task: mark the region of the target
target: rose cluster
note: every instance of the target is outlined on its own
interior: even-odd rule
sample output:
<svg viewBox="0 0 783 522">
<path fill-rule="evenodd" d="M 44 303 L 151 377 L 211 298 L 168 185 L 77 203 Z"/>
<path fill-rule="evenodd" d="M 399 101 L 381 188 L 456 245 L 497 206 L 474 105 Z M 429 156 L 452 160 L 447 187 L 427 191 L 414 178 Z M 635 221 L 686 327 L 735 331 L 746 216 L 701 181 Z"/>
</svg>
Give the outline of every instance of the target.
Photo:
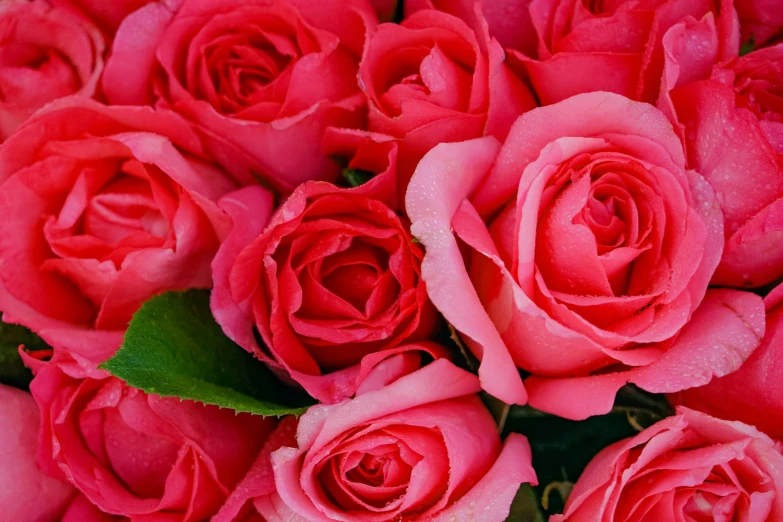
<svg viewBox="0 0 783 522">
<path fill-rule="evenodd" d="M 528 521 L 517 506 L 539 481 L 542 453 L 505 420 L 519 411 L 577 422 L 616 411 L 618 392 L 627 385 L 672 407 L 668 414 L 598 452 L 550 522 L 783 522 L 783 33 L 783 1 L 766 0 L 0 0 L 0 383 L 0 519 L 21 522 L 256 522 Z M 281 397 L 309 396 L 298 414 L 270 416 L 181 390 L 246 389 L 245 373 L 210 367 L 181 339 L 175 343 L 181 367 L 202 367 L 188 389 L 180 375 L 159 375 L 145 386 L 114 372 L 111 362 L 131 342 L 129 326 L 152 298 L 187 291 L 209 294 L 209 320 L 245 362 L 263 370 Z M 7 386 L 3 365 L 15 357 L 35 375 L 29 385 Z M 31 352 L 5 333 L 12 324 L 49 348 Z M 134 366 L 147 372 L 157 359 L 134 358 Z M 145 330 L 142 341 L 152 347 L 161 334 Z M 155 317 L 165 327 L 174 313 Z"/>
</svg>

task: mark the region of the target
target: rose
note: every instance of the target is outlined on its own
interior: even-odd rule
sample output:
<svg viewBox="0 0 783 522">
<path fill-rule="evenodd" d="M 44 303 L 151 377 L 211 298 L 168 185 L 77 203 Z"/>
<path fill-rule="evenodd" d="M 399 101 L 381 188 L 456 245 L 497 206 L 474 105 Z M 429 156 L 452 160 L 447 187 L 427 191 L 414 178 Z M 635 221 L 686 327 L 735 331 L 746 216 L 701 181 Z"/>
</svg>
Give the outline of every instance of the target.
<svg viewBox="0 0 783 522">
<path fill-rule="evenodd" d="M 259 214 L 250 187 L 225 200 L 224 205 L 237 224 L 222 245 L 213 263 L 214 285 L 211 304 L 214 316 L 229 337 L 272 367 L 288 375 L 314 397 L 325 402 L 334 402 L 352 395 L 370 370 L 378 363 L 395 353 L 412 350 L 441 354 L 439 347 L 416 345 L 398 348 L 402 344 L 427 338 L 434 326 L 434 313 L 420 276 L 421 247 L 413 242 L 404 220 L 378 200 L 369 197 L 367 184 L 348 191 L 323 182 L 311 182 L 300 186 L 276 212 L 268 226 L 266 217 Z M 258 342 L 254 330 L 259 334 L 263 347 Z"/>
<path fill-rule="evenodd" d="M 580 0 L 535 0 L 530 3 L 530 14 L 539 39 L 537 55 L 527 56 L 514 50 L 509 51 L 529 77 L 542 104 L 551 104 L 580 93 L 596 91 L 607 91 L 617 93 L 633 99 L 652 102 L 657 100 L 664 58 L 661 41 L 667 30 L 680 20 L 716 16 L 720 12 L 725 12 L 720 25 L 727 31 L 722 40 L 728 44 L 733 12 L 731 2 L 666 0 L 606 2 L 584 2 Z"/>
<path fill-rule="evenodd" d="M 101 511 L 98 507 L 93 504 L 82 494 L 77 494 L 68 505 L 59 522 L 126 522 L 130 520 L 125 517 L 111 515 Z"/>
<path fill-rule="evenodd" d="M 766 331 L 762 344 L 737 371 L 724 377 L 715 379 L 705 386 L 684 391 L 669 397 L 672 402 L 705 412 L 716 417 L 732 420 L 738 420 L 754 426 L 775 438 L 783 438 L 783 356 L 783 307 L 780 302 L 783 297 L 783 286 L 779 286 L 764 299 L 767 310 Z"/>
<path fill-rule="evenodd" d="M 93 503 L 104 512 L 141 519 L 155 514 L 166 515 L 168 520 L 205 520 L 216 512 L 237 482 L 242 478 L 274 425 L 275 420 L 168 397 L 148 395 L 101 371 L 85 372 L 77 365 L 58 354 L 57 361 L 41 366 L 31 384 L 31 390 L 41 412 L 38 452 L 39 464 L 52 475 L 66 477 Z"/>
<path fill-rule="evenodd" d="M 38 421 L 38 411 L 32 398 L 29 394 L 8 386 L 0 385 L 0 460 L 3 464 L 0 468 L 0 503 L 3 507 L 3 516 L 10 520 L 45 522 L 56 519 L 66 506 L 73 492 L 72 488 L 66 483 L 46 476 L 37 465 L 35 461 L 35 444 Z"/>
<path fill-rule="evenodd" d="M 358 394 L 354 399 L 337 404 L 314 406 L 300 418 L 295 440 L 291 436 L 282 442 L 293 446 L 272 451 L 271 465 L 257 460 L 253 480 L 245 481 L 243 490 L 256 491 L 255 506 L 265 520 L 358 521 L 426 520 L 439 522 L 473 519 L 486 522 L 505 520 L 520 483 L 535 483 L 529 444 L 523 436 L 512 433 L 502 445 L 493 419 L 476 394 L 480 389 L 477 377 L 444 360 L 438 360 L 391 383 Z M 269 494 L 273 486 L 263 482 L 273 470 L 277 493 Z M 215 522 L 225 522 L 231 518 L 218 518 Z"/>
<path fill-rule="evenodd" d="M 339 173 L 337 165 L 322 154 L 321 141 L 324 129 L 331 125 L 351 127 L 363 126 L 363 101 L 355 77 L 366 31 L 377 22 L 369 0 L 216 0 L 210 1 L 176 0 L 174 12 L 163 3 L 149 4 L 125 19 L 117 34 L 102 82 L 112 103 L 140 104 L 150 102 L 173 109 L 195 124 L 213 155 L 230 168 L 243 184 L 256 183 L 256 176 L 277 189 L 288 192 L 307 179 L 335 180 Z"/>
<path fill-rule="evenodd" d="M 783 43 L 772 47 L 761 49 L 729 62 L 719 64 L 709 73 L 712 62 L 708 61 L 698 69 L 707 69 L 700 77 L 683 79 L 672 73 L 668 79 L 669 100 L 661 100 L 672 115 L 673 122 L 682 127 L 690 166 L 702 173 L 717 193 L 725 218 L 726 247 L 712 283 L 726 286 L 749 287 L 763 286 L 783 276 L 783 225 L 783 162 L 783 80 L 781 74 Z M 697 45 L 715 38 L 713 27 L 693 27 L 681 34 L 684 45 L 674 46 L 667 54 L 667 67 L 674 71 L 687 70 L 679 62 L 690 66 L 700 54 L 693 52 Z"/>
<path fill-rule="evenodd" d="M 99 31 L 92 25 L 61 9 L 52 8 L 43 0 L 31 1 L 11 0 L 0 4 L 0 144 L 30 115 L 45 104 L 58 98 L 74 94 L 89 97 L 93 96 L 103 68 L 104 41 Z"/>
<path fill-rule="evenodd" d="M 71 99 L 53 105 L 32 117 L 0 150 L 0 211 L 4 217 L 0 222 L 0 306 L 5 320 L 26 325 L 55 346 L 67 348 L 97 361 L 109 357 L 119 345 L 127 323 L 143 301 L 160 292 L 212 286 L 210 265 L 222 233 L 231 224 L 213 201 L 236 186 L 229 176 L 210 163 L 189 125 L 172 113 L 155 112 L 149 108 L 103 106 L 89 100 Z"/>
<path fill-rule="evenodd" d="M 721 214 L 709 185 L 695 172 L 686 170 L 682 146 L 665 117 L 653 107 L 609 93 L 588 93 L 526 113 L 516 123 L 502 147 L 492 138 L 438 146 L 421 161 L 405 196 L 413 233 L 426 247 L 421 271 L 431 300 L 482 361 L 479 373 L 484 389 L 508 403 L 525 403 L 526 396 L 515 365 L 535 375 L 526 381 L 533 407 L 575 419 L 610 411 L 616 390 L 629 381 L 651 392 L 677 391 L 706 383 L 713 376 L 735 371 L 757 345 L 764 329 L 761 300 L 755 295 L 729 291 L 712 291 L 695 315 L 720 256 L 723 241 Z"/>
<path fill-rule="evenodd" d="M 490 134 L 503 139 L 516 116 L 535 106 L 535 101 L 525 85 L 512 73 L 504 62 L 505 56 L 500 45 L 482 34 L 478 36 L 460 19 L 439 11 L 426 10 L 417 12 L 399 24 L 381 24 L 368 40 L 359 70 L 361 86 L 367 97 L 369 109 L 368 122 L 369 130 L 400 138 L 400 185 L 405 187 L 416 164 L 423 154 L 439 142 L 464 140 Z"/>
<path fill-rule="evenodd" d="M 729 520 L 737 522 L 773 522 L 783 518 L 783 456 L 773 441 L 753 428 L 742 423 L 722 421 L 683 407 L 676 416 L 664 419 L 636 436 L 611 445 L 600 452 L 585 469 L 568 498 L 564 515 L 554 515 L 549 522 L 631 522 L 653 520 Z"/>
<path fill-rule="evenodd" d="M 147 4 L 156 0 L 115 0 L 108 2 L 101 0 L 49 0 L 54 6 L 61 6 L 76 12 L 89 19 L 94 21 L 98 26 L 102 28 L 107 35 L 112 36 L 124 18 L 134 11 Z"/>
<path fill-rule="evenodd" d="M 749 42 L 753 45 L 758 46 L 779 38 L 783 35 L 783 12 L 780 8 L 780 4 L 775 0 L 744 0 L 733 3 L 742 26 L 742 36 L 743 42 Z"/>
</svg>

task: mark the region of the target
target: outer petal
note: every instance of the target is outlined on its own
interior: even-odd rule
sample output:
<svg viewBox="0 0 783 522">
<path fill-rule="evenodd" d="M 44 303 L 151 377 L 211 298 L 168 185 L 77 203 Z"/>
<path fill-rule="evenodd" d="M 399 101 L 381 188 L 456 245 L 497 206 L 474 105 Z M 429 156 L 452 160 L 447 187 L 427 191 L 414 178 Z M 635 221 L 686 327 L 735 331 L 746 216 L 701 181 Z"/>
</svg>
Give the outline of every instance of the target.
<svg viewBox="0 0 783 522">
<path fill-rule="evenodd" d="M 754 294 L 729 290 L 712 290 L 673 344 L 657 362 L 626 371 L 585 377 L 558 379 L 530 377 L 525 382 L 530 394 L 530 402 L 533 407 L 571 419 L 578 420 L 610 411 L 617 389 L 630 382 L 652 393 L 671 393 L 706 384 L 716 377 L 721 377 L 738 369 L 759 345 L 764 333 L 763 302 Z"/>
<path fill-rule="evenodd" d="M 461 204 L 481 183 L 493 162 L 498 150 L 498 143 L 490 137 L 456 144 L 441 144 L 428 153 L 419 165 L 406 193 L 406 207 L 412 222 L 411 231 L 425 246 L 426 252 L 422 267 L 422 275 L 432 302 L 457 329 L 474 343 L 472 350 L 482 361 L 479 371 L 482 387 L 505 402 L 523 404 L 528 399 L 514 364 L 498 332 L 483 307 L 468 275 L 457 243 L 452 231 L 452 220 Z"/>
</svg>

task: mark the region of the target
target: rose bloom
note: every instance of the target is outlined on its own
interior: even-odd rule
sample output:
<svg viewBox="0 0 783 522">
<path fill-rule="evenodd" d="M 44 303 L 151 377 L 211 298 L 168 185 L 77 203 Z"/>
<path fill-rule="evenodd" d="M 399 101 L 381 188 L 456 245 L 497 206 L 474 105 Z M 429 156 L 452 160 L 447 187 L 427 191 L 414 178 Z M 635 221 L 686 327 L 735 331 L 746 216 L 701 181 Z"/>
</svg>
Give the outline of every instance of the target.
<svg viewBox="0 0 783 522">
<path fill-rule="evenodd" d="M 128 522 L 130 519 L 120 516 L 111 515 L 102 511 L 88 500 L 83 494 L 77 494 L 69 504 L 67 508 L 58 522 Z"/>
<path fill-rule="evenodd" d="M 99 27 L 109 36 L 113 36 L 123 19 L 133 12 L 141 7 L 156 0 L 114 0 L 110 1 L 100 0 L 49 0 L 52 5 L 65 8 L 77 13 L 82 16 L 93 21 Z"/>
<path fill-rule="evenodd" d="M 505 520 L 520 484 L 536 482 L 529 446 L 524 436 L 512 433 L 502 445 L 494 420 L 477 395 L 480 388 L 477 377 L 444 360 L 438 360 L 423 368 L 380 386 L 369 388 L 353 399 L 339 404 L 313 406 L 301 417 L 294 439 L 292 425 L 277 444 L 284 446 L 271 452 L 271 460 L 260 459 L 237 490 L 243 492 L 233 499 L 236 503 L 251 499 L 257 510 L 267 522 L 311 521 L 431 521 L 476 520 L 488 522 Z M 234 519 L 226 516 L 238 511 L 222 511 L 214 522 L 227 522 Z"/>
<path fill-rule="evenodd" d="M 783 35 L 783 4 L 778 0 L 744 0 L 734 2 L 734 6 L 738 14 L 742 27 L 742 42 L 750 42 L 757 47 L 774 40 L 779 40 Z"/>
<path fill-rule="evenodd" d="M 373 33 L 366 47 L 359 70 L 360 84 L 368 99 L 368 124 L 369 130 L 400 138 L 400 185 L 406 185 L 418 160 L 436 144 L 446 141 L 460 141 L 489 134 L 502 139 L 517 116 L 537 105 L 525 84 L 513 74 L 505 63 L 505 55 L 499 44 L 482 33 L 476 34 L 464 21 L 445 13 L 433 10 L 424 10 L 415 13 L 399 24 L 382 24 Z"/>
<path fill-rule="evenodd" d="M 210 163 L 192 129 L 177 115 L 138 107 L 107 107 L 91 101 L 72 98 L 40 111 L 0 148 L 0 245 L 0 306 L 6 322 L 19 323 L 29 327 L 53 345 L 67 348 L 98 361 L 109 357 L 119 345 L 128 322 L 141 303 L 160 292 L 211 287 L 210 263 L 218 248 L 220 232 L 231 224 L 214 201 L 236 186 L 229 176 Z"/>
<path fill-rule="evenodd" d="M 753 522 L 775 522 L 783 518 L 783 456 L 780 452 L 780 445 L 753 428 L 742 423 L 719 420 L 699 412 L 682 407 L 676 416 L 664 419 L 634 437 L 616 443 L 602 450 L 585 469 L 569 496 L 564 515 L 554 515 L 549 522 L 654 522 L 675 520 Z"/>
<path fill-rule="evenodd" d="M 36 441 L 39 418 L 38 410 L 32 397 L 26 392 L 0 384 L 0 463 L 0 504 L 3 508 L 3 517 L 10 521 L 49 522 L 55 520 L 65 509 L 74 490 L 65 482 L 48 477 L 35 463 Z"/>
<path fill-rule="evenodd" d="M 669 397 L 671 402 L 702 411 L 721 418 L 740 421 L 754 426 L 775 438 L 783 438 L 783 303 L 783 286 L 779 286 L 764 299 L 767 310 L 766 331 L 762 344 L 737 371 L 721 378 L 715 379 L 705 386 L 684 391 Z"/>
<path fill-rule="evenodd" d="M 37 373 L 30 388 L 41 411 L 41 422 L 38 444 L 38 462 L 50 475 L 65 477 L 102 511 L 139 520 L 199 521 L 207 519 L 216 512 L 247 470 L 274 426 L 275 420 L 173 398 L 148 395 L 99 370 L 86 371 L 71 360 L 56 355 L 56 362 L 37 363 Z"/>
<path fill-rule="evenodd" d="M 7 139 L 19 125 L 39 108 L 56 99 L 74 94 L 89 97 L 95 94 L 97 84 L 103 69 L 104 40 L 99 30 L 86 21 L 62 9 L 52 8 L 44 1 L 10 0 L 0 3 L 0 143 Z"/>
<path fill-rule="evenodd" d="M 710 49 L 710 41 L 715 42 L 714 28 L 701 24 L 684 28 L 680 41 L 673 40 L 667 48 L 667 67 L 672 69 L 667 79 L 669 100 L 662 100 L 670 108 L 674 122 L 682 128 L 690 166 L 700 172 L 714 188 L 724 213 L 726 245 L 721 263 L 713 279 L 713 284 L 740 287 L 757 287 L 773 282 L 783 276 L 783 44 L 760 49 L 726 63 L 719 63 L 711 72 L 712 61 L 698 65 L 705 55 L 697 49 Z M 693 77 L 694 71 L 678 77 L 676 71 L 701 70 L 703 81 Z"/>
<path fill-rule="evenodd" d="M 226 199 L 223 204 L 237 224 L 222 245 L 213 263 L 214 281 L 212 312 L 230 338 L 278 371 L 288 376 L 321 402 L 333 402 L 351 396 L 371 369 L 389 356 L 400 351 L 423 351 L 439 357 L 443 349 L 430 344 L 399 347 L 405 343 L 426 339 L 435 326 L 435 312 L 427 297 L 419 267 L 423 252 L 420 245 L 413 243 L 405 221 L 380 201 L 369 197 L 367 185 L 352 189 L 340 189 L 328 183 L 310 182 L 299 187 L 276 212 L 267 227 L 267 218 L 272 202 L 253 197 L 255 187 L 248 187 Z"/>
<path fill-rule="evenodd" d="M 533 407 L 573 419 L 609 412 L 618 388 L 630 381 L 651 392 L 672 392 L 704 384 L 713 376 L 735 371 L 758 344 L 764 329 L 763 304 L 757 295 L 719 289 L 704 295 L 723 248 L 722 215 L 711 188 L 697 172 L 686 170 L 683 147 L 663 114 L 651 106 L 608 93 L 588 93 L 522 115 L 502 146 L 491 138 L 438 146 L 420 162 L 405 197 L 414 235 L 426 246 L 421 272 L 432 302 L 462 335 L 481 362 L 479 373 L 485 390 L 508 403 L 525 403 L 526 394 L 515 366 L 534 374 L 526 383 Z"/>
<path fill-rule="evenodd" d="M 124 20 L 117 33 L 102 84 L 111 103 L 134 104 L 152 103 L 173 109 L 193 123 L 211 151 L 244 184 L 253 184 L 259 179 L 281 191 L 289 192 L 308 179 L 336 180 L 340 167 L 322 154 L 320 141 L 327 126 L 362 127 L 364 122 L 364 102 L 355 78 L 366 32 L 378 22 L 369 0 L 176 0 L 170 3 L 156 2 L 143 7 Z"/>
<path fill-rule="evenodd" d="M 538 39 L 537 54 L 526 55 L 513 49 L 509 51 L 528 76 L 542 104 L 551 104 L 580 93 L 596 91 L 610 91 L 637 100 L 655 102 L 658 96 L 664 59 L 661 41 L 668 29 L 683 19 L 717 18 L 722 13 L 719 24 L 724 34 L 721 40 L 729 44 L 735 14 L 730 3 L 716 0 L 629 0 L 623 1 L 535 0 L 530 2 L 529 11 Z"/>
</svg>

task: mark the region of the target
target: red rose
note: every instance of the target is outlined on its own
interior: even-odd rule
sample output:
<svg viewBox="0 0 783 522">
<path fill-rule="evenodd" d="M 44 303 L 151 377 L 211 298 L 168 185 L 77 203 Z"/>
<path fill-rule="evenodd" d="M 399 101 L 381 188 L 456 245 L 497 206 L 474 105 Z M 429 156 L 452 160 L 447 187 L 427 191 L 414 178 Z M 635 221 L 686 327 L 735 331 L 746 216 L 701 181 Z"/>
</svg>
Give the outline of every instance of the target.
<svg viewBox="0 0 783 522">
<path fill-rule="evenodd" d="M 779 0 L 739 0 L 734 2 L 734 6 L 738 14 L 742 27 L 742 36 L 743 42 L 751 42 L 752 45 L 759 46 L 773 40 L 783 37 L 783 3 Z"/>
<path fill-rule="evenodd" d="M 65 482 L 46 476 L 35 462 L 36 446 L 35 442 L 39 418 L 37 409 L 32 397 L 26 392 L 0 384 L 0 454 L 0 505 L 3 509 L 2 516 L 9 521 L 19 521 L 48 522 L 56 519 L 65 508 L 74 490 Z"/>
<path fill-rule="evenodd" d="M 739 370 L 724 377 L 715 379 L 705 386 L 684 391 L 669 397 L 672 402 L 696 409 L 724 419 L 737 420 L 754 426 L 775 438 L 783 438 L 783 304 L 783 286 L 779 286 L 764 299 L 767 310 L 766 323 L 766 332 L 761 344 Z"/>
<path fill-rule="evenodd" d="M 335 180 L 339 174 L 338 166 L 321 153 L 323 129 L 331 125 L 352 127 L 363 126 L 363 100 L 355 79 L 365 34 L 377 19 L 368 0 L 212 0 L 177 0 L 170 3 L 152 3 L 126 18 L 118 31 L 102 83 L 112 103 L 141 104 L 151 102 L 175 110 L 192 122 L 204 138 L 211 152 L 245 184 L 256 183 L 256 177 L 287 193 L 307 179 Z"/>
<path fill-rule="evenodd" d="M 366 186 L 344 191 L 327 183 L 312 182 L 300 186 L 276 212 L 268 227 L 255 208 L 250 187 L 225 200 L 224 205 L 237 225 L 221 246 L 213 264 L 215 287 L 212 294 L 212 312 L 225 333 L 240 345 L 274 368 L 278 368 L 304 387 L 311 395 L 324 402 L 333 402 L 351 396 L 372 368 L 394 353 L 410 350 L 432 351 L 438 348 L 414 345 L 398 348 L 403 343 L 427 338 L 434 326 L 434 313 L 420 275 L 421 247 L 413 242 L 404 220 L 378 200 L 365 196 Z M 255 335 L 256 330 L 264 344 L 259 344 Z"/>
<path fill-rule="evenodd" d="M 51 362 L 40 368 L 30 387 L 42 413 L 38 448 L 40 465 L 51 474 L 67 477 L 92 503 L 107 513 L 128 516 L 136 520 L 159 520 L 165 515 L 171 521 L 194 522 L 207 519 L 217 511 L 234 486 L 243 477 L 274 425 L 274 420 L 177 399 L 149 395 L 99 371 L 86 375 L 67 360 L 62 364 Z"/>
<path fill-rule="evenodd" d="M 102 511 L 88 500 L 84 495 L 78 493 L 69 504 L 59 521 L 60 522 L 127 522 L 130 520 L 125 517 L 112 515 Z"/>
<path fill-rule="evenodd" d="M 778 444 L 749 426 L 736 422 L 717 420 L 702 413 L 682 408 L 677 416 L 664 419 L 636 436 L 611 445 L 600 452 L 585 469 L 569 496 L 564 515 L 554 515 L 549 522 L 645 522 L 698 520 L 746 522 L 775 522 L 783 519 L 783 458 Z"/>
<path fill-rule="evenodd" d="M 476 34 L 460 19 L 439 11 L 426 10 L 417 12 L 399 24 L 381 24 L 371 36 L 365 50 L 360 67 L 360 84 L 367 97 L 369 107 L 368 122 L 369 130 L 400 138 L 400 185 L 405 187 L 416 164 L 427 151 L 440 142 L 457 141 L 488 135 L 504 138 L 516 117 L 536 105 L 529 89 L 507 68 L 503 51 L 499 44 L 482 33 Z"/>
<path fill-rule="evenodd" d="M 71 98 L 39 112 L 0 148 L 0 212 L 4 217 L 0 222 L 0 305 L 5 321 L 24 324 L 56 346 L 65 347 L 97 361 L 107 358 L 119 345 L 128 321 L 144 300 L 164 291 L 211 287 L 210 265 L 223 232 L 230 222 L 214 201 L 235 186 L 231 178 L 208 161 L 193 130 L 178 116 L 137 107 L 107 107 L 90 101 Z"/>
<path fill-rule="evenodd" d="M 92 98 L 103 69 L 104 40 L 97 28 L 62 9 L 54 9 L 44 1 L 9 0 L 0 4 L 0 144 L 4 141 L 24 120 L 44 105 L 56 99 L 75 94 Z"/>
<path fill-rule="evenodd" d="M 526 396 L 515 365 L 533 374 L 526 382 L 532 406 L 572 419 L 610 411 L 616 390 L 630 381 L 651 392 L 675 391 L 704 384 L 713 376 L 735 371 L 757 345 L 764 328 L 761 298 L 749 293 L 716 290 L 704 297 L 723 245 L 721 214 L 711 188 L 698 173 L 686 170 L 682 146 L 663 114 L 651 106 L 608 93 L 588 93 L 521 115 L 502 147 L 492 138 L 438 146 L 421 161 L 405 196 L 413 233 L 426 247 L 421 271 L 432 302 L 465 338 L 482 362 L 479 372 L 485 390 L 509 403 L 525 403 Z"/>
<path fill-rule="evenodd" d="M 667 30 L 681 20 L 716 16 L 725 11 L 720 25 L 730 31 L 733 13 L 731 2 L 714 0 L 632 0 L 616 2 L 584 2 L 580 0 L 533 0 L 530 4 L 532 22 L 538 36 L 537 55 L 528 56 L 513 50 L 509 51 L 520 63 L 529 77 L 542 104 L 550 104 L 580 93 L 596 91 L 614 92 L 636 100 L 652 102 L 657 100 L 664 60 L 662 40 Z M 728 32 L 723 39 L 728 44 L 729 36 Z"/>
<path fill-rule="evenodd" d="M 459 520 L 500 521 L 508 517 L 510 505 L 521 483 L 536 482 L 529 445 L 523 435 L 511 434 L 502 445 L 494 420 L 476 394 L 479 389 L 478 378 L 445 360 L 440 360 L 386 385 L 358 394 L 356 398 L 339 404 L 314 406 L 301 417 L 294 437 L 292 422 L 271 450 L 271 463 L 264 451 L 238 489 L 234 506 L 250 499 L 267 522 L 315 522 L 422 521 L 443 522 Z M 224 510 L 214 522 L 230 522 L 236 509 Z"/>
<path fill-rule="evenodd" d="M 712 63 L 704 60 L 698 68 L 691 65 L 706 55 L 698 53 L 699 48 L 709 48 L 709 39 L 715 40 L 715 28 L 701 24 L 683 29 L 680 41 L 671 41 L 671 48 L 667 54 L 667 70 L 672 69 L 666 79 L 668 98 L 662 99 L 662 106 L 669 110 L 675 123 L 681 127 L 690 166 L 702 174 L 715 190 L 724 215 L 726 243 L 722 259 L 713 279 L 713 284 L 742 287 L 757 287 L 773 282 L 783 275 L 783 44 L 759 50 L 715 67 L 709 79 L 693 78 L 693 71 L 683 78 L 674 73 L 681 71 L 706 70 L 701 76 L 708 78 Z"/>
</svg>

